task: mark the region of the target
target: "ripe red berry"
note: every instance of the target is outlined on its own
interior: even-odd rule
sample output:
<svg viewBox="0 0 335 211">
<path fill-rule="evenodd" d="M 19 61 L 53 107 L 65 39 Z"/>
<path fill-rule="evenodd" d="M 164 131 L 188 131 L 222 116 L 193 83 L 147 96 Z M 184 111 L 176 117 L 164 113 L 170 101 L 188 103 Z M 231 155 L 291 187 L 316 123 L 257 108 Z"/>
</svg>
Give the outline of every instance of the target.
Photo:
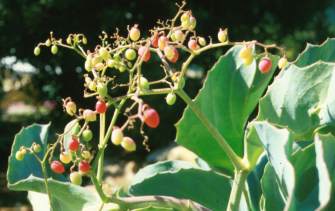
<svg viewBox="0 0 335 211">
<path fill-rule="evenodd" d="M 97 101 L 96 105 L 95 109 L 96 107 L 96 112 L 101 114 L 106 112 L 107 108 L 107 106 L 105 102 L 101 100 Z"/>
<path fill-rule="evenodd" d="M 51 169 L 54 173 L 61 174 L 65 172 L 65 170 L 64 166 L 61 162 L 57 161 L 52 161 L 51 166 L 50 164 Z"/>
<path fill-rule="evenodd" d="M 155 32 L 151 39 L 151 44 L 154 48 L 158 48 L 158 38 L 159 40 L 158 34 L 159 33 Z"/>
<path fill-rule="evenodd" d="M 89 172 L 91 167 L 89 163 L 88 162 L 83 160 L 83 161 L 80 162 L 78 167 L 80 172 L 84 174 Z"/>
<path fill-rule="evenodd" d="M 265 57 L 260 60 L 262 61 L 260 61 L 258 66 L 260 71 L 262 72 L 260 73 L 264 73 L 264 74 L 269 72 L 271 70 L 272 64 L 271 60 L 267 57 Z"/>
<path fill-rule="evenodd" d="M 148 127 L 155 128 L 157 128 L 160 122 L 160 118 L 158 113 L 155 109 L 151 108 L 147 108 L 144 112 L 143 115 L 143 119 L 145 123 Z"/>
<path fill-rule="evenodd" d="M 73 151 L 77 151 L 79 147 L 79 142 L 77 138 L 74 137 L 70 140 L 69 145 L 69 150 Z"/>
<path fill-rule="evenodd" d="M 198 48 L 197 41 L 194 39 L 190 39 L 188 43 L 188 48 L 192 50 L 196 50 Z"/>
<path fill-rule="evenodd" d="M 141 46 L 138 51 L 138 55 L 141 56 L 144 62 L 148 62 L 150 60 L 151 56 L 150 50 L 147 48 L 149 47 Z"/>
<path fill-rule="evenodd" d="M 179 57 L 179 53 L 177 49 L 175 47 L 174 52 L 175 50 L 174 57 L 171 59 L 168 60 L 172 63 L 176 63 L 178 61 Z"/>
</svg>

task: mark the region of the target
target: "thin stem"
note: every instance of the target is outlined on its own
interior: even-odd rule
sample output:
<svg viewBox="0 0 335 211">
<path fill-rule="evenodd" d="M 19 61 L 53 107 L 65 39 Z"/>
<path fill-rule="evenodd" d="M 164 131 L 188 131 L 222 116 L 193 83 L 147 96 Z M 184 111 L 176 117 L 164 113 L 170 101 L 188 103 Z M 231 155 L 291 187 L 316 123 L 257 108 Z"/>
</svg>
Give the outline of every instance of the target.
<svg viewBox="0 0 335 211">
<path fill-rule="evenodd" d="M 48 176 L 47 174 L 45 162 L 46 162 L 45 160 L 44 162 L 40 162 L 42 170 L 42 172 L 44 179 L 44 183 L 45 187 L 48 197 L 50 206 L 50 210 L 53 211 L 52 200 L 51 195 L 48 184 Z"/>
<path fill-rule="evenodd" d="M 221 147 L 227 155 L 233 164 L 235 168 L 240 170 L 245 169 L 249 168 L 248 167 L 243 161 L 233 150 L 230 146 L 225 139 L 217 129 L 208 119 L 206 116 L 192 100 L 192 99 L 181 89 L 176 91 L 176 92 L 187 104 L 191 109 L 213 137 Z"/>
<path fill-rule="evenodd" d="M 102 145 L 104 141 L 105 127 L 105 113 L 99 115 L 100 124 L 99 139 L 99 146 L 101 146 Z M 102 154 L 100 158 L 98 163 L 97 176 L 98 181 L 101 183 L 103 175 L 104 161 L 104 148 L 102 151 Z"/>
<path fill-rule="evenodd" d="M 245 182 L 247 178 L 248 173 L 249 172 L 240 170 L 241 171 L 235 170 L 235 175 L 232 188 L 230 195 L 229 202 L 228 201 L 227 211 L 238 211 L 239 209 L 240 201 L 242 193 L 245 187 Z"/>
</svg>

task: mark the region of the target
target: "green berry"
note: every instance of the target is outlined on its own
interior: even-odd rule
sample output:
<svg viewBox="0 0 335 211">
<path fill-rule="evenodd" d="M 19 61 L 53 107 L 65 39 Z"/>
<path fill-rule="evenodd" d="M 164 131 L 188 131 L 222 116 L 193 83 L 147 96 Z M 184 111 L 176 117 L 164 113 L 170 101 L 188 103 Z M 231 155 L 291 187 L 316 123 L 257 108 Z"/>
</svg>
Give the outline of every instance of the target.
<svg viewBox="0 0 335 211">
<path fill-rule="evenodd" d="M 110 54 L 108 50 L 106 48 L 102 47 L 99 49 L 99 55 L 102 59 L 106 61 L 110 56 Z M 102 61 L 98 62 L 99 63 Z"/>
<path fill-rule="evenodd" d="M 66 42 L 69 46 L 70 45 L 72 44 L 72 40 L 71 36 L 68 36 L 66 40 Z"/>
<path fill-rule="evenodd" d="M 66 103 L 65 108 L 67 113 L 71 116 L 73 116 L 76 112 L 77 111 L 76 108 L 77 110 L 76 104 L 72 101 L 70 101 Z"/>
<path fill-rule="evenodd" d="M 177 41 L 181 42 L 184 38 L 184 33 L 180 30 L 178 30 L 173 33 L 173 34 L 176 40 Z"/>
<path fill-rule="evenodd" d="M 140 89 L 143 90 L 148 90 L 150 87 L 148 80 L 144 77 L 142 76 L 140 79 Z"/>
<path fill-rule="evenodd" d="M 201 46 L 205 46 L 207 44 L 205 38 L 201 37 L 198 38 L 198 42 Z"/>
<path fill-rule="evenodd" d="M 130 61 L 134 60 L 136 57 L 136 51 L 133 49 L 127 49 L 125 53 L 125 58 Z"/>
<path fill-rule="evenodd" d="M 39 48 L 38 46 L 34 48 L 34 55 L 36 56 L 40 55 L 41 50 L 40 47 Z"/>
<path fill-rule="evenodd" d="M 195 18 L 192 16 L 191 16 L 189 20 L 189 24 L 188 29 L 190 30 L 194 30 L 196 26 L 197 23 Z"/>
<path fill-rule="evenodd" d="M 81 128 L 81 127 L 79 123 L 77 123 L 73 126 L 72 130 L 72 134 L 70 135 L 76 135 L 80 132 Z"/>
<path fill-rule="evenodd" d="M 180 17 L 181 22 L 189 22 L 190 16 L 190 12 L 188 11 L 186 12 L 184 12 L 181 17 L 181 19 Z"/>
<path fill-rule="evenodd" d="M 172 105 L 175 104 L 176 100 L 176 95 L 173 93 L 169 93 L 166 97 L 166 102 L 168 105 Z"/>
<path fill-rule="evenodd" d="M 51 45 L 51 40 L 49 39 L 47 39 L 45 43 L 47 47 L 50 47 Z"/>
<path fill-rule="evenodd" d="M 24 159 L 25 153 L 24 151 L 20 150 L 16 152 L 15 156 L 16 160 L 21 161 Z"/>
<path fill-rule="evenodd" d="M 288 63 L 288 62 L 286 57 L 282 57 L 278 62 L 278 66 L 280 70 L 281 69 L 285 68 Z"/>
<path fill-rule="evenodd" d="M 82 158 L 88 161 L 92 158 L 92 156 L 90 152 L 86 150 L 84 150 L 81 154 Z"/>
<path fill-rule="evenodd" d="M 108 94 L 107 85 L 103 83 L 98 83 L 97 86 L 97 90 L 98 94 L 102 97 L 106 97 Z"/>
<path fill-rule="evenodd" d="M 222 43 L 226 42 L 227 40 L 227 29 L 222 30 L 221 28 L 218 33 L 218 40 Z"/>
<path fill-rule="evenodd" d="M 40 145 L 35 143 L 34 145 L 33 143 L 33 150 L 36 154 L 37 153 L 41 152 L 42 149 Z"/>
<path fill-rule="evenodd" d="M 136 151 L 136 144 L 133 139 L 132 139 L 129 137 L 124 137 L 121 143 L 121 145 L 126 151 L 131 152 Z"/>
<path fill-rule="evenodd" d="M 71 183 L 77 185 L 81 185 L 82 183 L 82 175 L 78 172 L 72 172 L 70 175 L 70 179 Z"/>
<path fill-rule="evenodd" d="M 123 137 L 123 133 L 121 129 L 119 128 L 114 128 L 112 132 L 111 139 L 112 143 L 116 145 L 120 145 L 122 141 L 124 136 Z"/>
<path fill-rule="evenodd" d="M 55 53 L 56 55 L 58 51 L 58 47 L 56 45 L 52 45 L 51 49 L 51 53 L 55 55 Z"/>
<path fill-rule="evenodd" d="M 88 142 L 92 140 L 93 136 L 93 134 L 91 130 L 89 129 L 85 129 L 82 134 L 82 140 L 86 142 Z"/>
</svg>

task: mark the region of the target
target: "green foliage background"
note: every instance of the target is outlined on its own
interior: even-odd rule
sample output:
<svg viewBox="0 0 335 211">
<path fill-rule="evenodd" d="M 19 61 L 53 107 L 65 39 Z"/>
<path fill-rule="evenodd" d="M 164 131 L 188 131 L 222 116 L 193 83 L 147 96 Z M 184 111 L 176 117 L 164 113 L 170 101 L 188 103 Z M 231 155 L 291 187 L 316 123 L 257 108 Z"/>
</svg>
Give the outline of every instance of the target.
<svg viewBox="0 0 335 211">
<path fill-rule="evenodd" d="M 57 56 L 51 56 L 48 49 L 42 49 L 41 57 L 35 57 L 32 51 L 37 42 L 45 40 L 51 30 L 56 36 L 65 37 L 68 33 L 77 32 L 86 33 L 91 47 L 97 44 L 96 38 L 102 30 L 112 33 L 118 26 L 121 32 L 126 33 L 126 26 L 138 22 L 143 32 L 152 27 L 157 19 L 162 18 L 172 17 L 176 11 L 173 1 L 163 0 L 152 1 L 148 0 L 135 1 L 123 0 L 99 0 L 95 1 L 71 0 L 0 0 L 0 67 L 1 87 L 3 86 L 3 71 L 10 68 L 6 67 L 1 62 L 1 58 L 8 56 L 15 56 L 19 59 L 30 63 L 37 68 L 37 74 L 32 74 L 32 84 L 19 91 L 25 95 L 25 101 L 36 105 L 45 100 L 56 100 L 59 106 L 48 116 L 33 116 L 14 122 L 9 122 L 4 119 L 0 120 L 0 172 L 5 172 L 7 160 L 14 135 L 22 126 L 34 122 L 47 123 L 49 119 L 53 119 L 55 129 L 60 130 L 68 118 L 61 111 L 61 98 L 70 96 L 77 101 L 81 101 L 80 106 L 92 106 L 93 102 L 83 103 L 82 98 L 80 67 L 84 65 L 80 57 L 66 50 L 61 50 Z M 294 1 L 284 0 L 252 0 L 248 1 L 240 0 L 229 1 L 199 0 L 190 0 L 187 5 L 193 12 L 198 21 L 197 29 L 200 35 L 210 35 L 215 38 L 219 27 L 229 27 L 231 40 L 248 40 L 255 39 L 268 43 L 273 42 L 286 47 L 290 58 L 295 58 L 307 42 L 319 43 L 329 37 L 334 37 L 335 29 L 335 2 L 330 0 L 319 1 L 315 0 L 310 1 L 298 0 Z M 175 138 L 175 129 L 173 125 L 181 116 L 184 106 L 179 100 L 173 108 L 168 107 L 161 96 L 146 99 L 162 114 L 163 124 L 156 130 L 149 130 L 148 134 L 152 140 L 150 144 L 153 149 L 164 146 Z M 219 50 L 214 53 L 196 60 L 200 70 L 208 70 L 219 56 L 223 54 L 223 50 Z M 196 79 L 188 79 L 186 87 L 187 91 L 192 96 L 196 95 L 200 87 L 202 80 Z M 1 108 L 0 113 L 4 112 L 7 97 L 2 88 L 0 94 Z M 137 159 L 142 159 L 146 154 L 143 148 L 135 155 Z M 148 66 L 150 77 L 155 77 L 154 65 Z M 4 201 L 0 200 L 0 205 L 7 205 L 14 202 L 8 200 Z M 21 78 L 19 73 L 11 71 L 13 77 Z M 0 198 L 8 197 L 8 193 L 0 192 Z M 62 69 L 61 74 L 55 71 L 56 65 Z M 1 188 L 5 182 L 0 182 Z"/>
</svg>

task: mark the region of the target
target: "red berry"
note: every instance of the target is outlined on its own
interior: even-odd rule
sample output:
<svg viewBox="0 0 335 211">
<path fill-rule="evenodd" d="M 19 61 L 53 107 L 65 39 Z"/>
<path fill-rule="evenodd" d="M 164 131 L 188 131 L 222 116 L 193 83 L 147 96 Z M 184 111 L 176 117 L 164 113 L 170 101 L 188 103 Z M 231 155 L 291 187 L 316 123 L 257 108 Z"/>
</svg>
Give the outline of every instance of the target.
<svg viewBox="0 0 335 211">
<path fill-rule="evenodd" d="M 143 61 L 146 62 L 150 60 L 151 56 L 150 50 L 147 48 L 149 47 L 141 46 L 138 51 L 138 55 L 142 57 Z"/>
<path fill-rule="evenodd" d="M 73 137 L 69 143 L 69 150 L 73 151 L 77 151 L 79 147 L 79 142 L 77 138 Z"/>
<path fill-rule="evenodd" d="M 107 106 L 105 102 L 100 100 L 98 101 L 97 101 L 96 105 L 95 109 L 96 107 L 96 112 L 101 114 L 106 112 L 107 108 Z"/>
<path fill-rule="evenodd" d="M 188 43 L 188 48 L 192 50 L 196 50 L 198 48 L 197 41 L 194 39 L 190 39 Z"/>
<path fill-rule="evenodd" d="M 160 118 L 159 115 L 155 109 L 151 108 L 147 108 L 144 112 L 143 115 L 144 121 L 147 126 L 153 128 L 157 128 L 160 122 Z"/>
<path fill-rule="evenodd" d="M 262 72 L 260 73 L 267 73 L 271 70 L 272 64 L 271 60 L 267 57 L 265 57 L 260 60 L 262 61 L 260 61 L 258 66 L 260 71 Z"/>
<path fill-rule="evenodd" d="M 154 48 L 158 48 L 158 38 L 159 40 L 158 34 L 156 31 L 151 39 L 151 44 Z"/>
<path fill-rule="evenodd" d="M 177 49 L 175 47 L 174 52 L 175 50 L 174 57 L 168 61 L 172 62 L 170 63 L 176 63 L 179 58 L 179 53 Z"/>
<path fill-rule="evenodd" d="M 78 167 L 80 172 L 83 173 L 84 173 L 84 174 L 89 172 L 91 167 L 89 163 L 88 162 L 83 160 L 83 161 L 80 162 Z"/>
<path fill-rule="evenodd" d="M 50 164 L 51 169 L 54 173 L 61 174 L 65 172 L 65 170 L 64 166 L 61 162 L 57 161 L 52 161 L 51 166 Z"/>
</svg>

